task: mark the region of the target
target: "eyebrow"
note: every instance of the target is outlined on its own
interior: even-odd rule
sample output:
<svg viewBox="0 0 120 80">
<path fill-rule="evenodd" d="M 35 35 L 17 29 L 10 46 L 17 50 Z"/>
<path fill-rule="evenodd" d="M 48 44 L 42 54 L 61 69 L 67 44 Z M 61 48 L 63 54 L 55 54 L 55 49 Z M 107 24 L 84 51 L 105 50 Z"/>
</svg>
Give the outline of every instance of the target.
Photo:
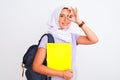
<svg viewBox="0 0 120 80">
<path fill-rule="evenodd" d="M 70 11 L 71 13 L 71 10 L 67 7 L 62 8 L 65 9 L 66 9 Z"/>
<path fill-rule="evenodd" d="M 66 7 L 65 7 L 62 9 L 70 9 Z"/>
</svg>

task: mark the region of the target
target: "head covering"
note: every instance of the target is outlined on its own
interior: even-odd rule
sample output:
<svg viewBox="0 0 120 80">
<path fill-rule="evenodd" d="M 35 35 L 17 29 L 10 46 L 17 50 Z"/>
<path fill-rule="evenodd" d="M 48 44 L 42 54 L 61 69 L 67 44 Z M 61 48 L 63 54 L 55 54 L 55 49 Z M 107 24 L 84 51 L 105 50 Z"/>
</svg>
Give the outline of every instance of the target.
<svg viewBox="0 0 120 80">
<path fill-rule="evenodd" d="M 71 32 L 70 27 L 69 25 L 69 28 L 65 29 L 60 29 L 59 22 L 58 24 L 59 16 L 63 8 L 65 7 L 70 9 L 70 6 L 61 6 L 57 8 L 56 8 L 54 12 L 52 14 L 48 21 L 48 23 L 47 23 L 49 27 L 48 30 L 49 33 L 53 34 L 53 36 L 62 40 L 65 42 L 72 42 Z"/>
</svg>

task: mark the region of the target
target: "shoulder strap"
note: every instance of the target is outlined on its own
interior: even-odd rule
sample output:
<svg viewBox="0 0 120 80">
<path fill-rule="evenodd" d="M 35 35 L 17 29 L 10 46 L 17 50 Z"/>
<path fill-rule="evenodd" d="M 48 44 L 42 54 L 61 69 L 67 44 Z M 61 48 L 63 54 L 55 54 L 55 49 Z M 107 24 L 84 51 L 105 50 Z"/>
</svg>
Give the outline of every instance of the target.
<svg viewBox="0 0 120 80">
<path fill-rule="evenodd" d="M 39 45 L 43 37 L 46 36 L 48 37 L 48 43 L 54 43 L 55 42 L 52 34 L 48 33 L 47 33 L 43 35 L 42 36 L 39 41 L 38 45 Z"/>
</svg>

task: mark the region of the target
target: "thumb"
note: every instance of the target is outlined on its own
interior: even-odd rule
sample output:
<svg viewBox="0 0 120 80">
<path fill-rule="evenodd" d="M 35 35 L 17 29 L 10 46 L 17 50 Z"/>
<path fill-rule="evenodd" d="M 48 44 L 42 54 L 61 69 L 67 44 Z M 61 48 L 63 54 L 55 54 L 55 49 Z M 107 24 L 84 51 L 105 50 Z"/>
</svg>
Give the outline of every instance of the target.
<svg viewBox="0 0 120 80">
<path fill-rule="evenodd" d="M 73 70 L 70 69 L 69 71 L 72 73 L 73 73 Z"/>
</svg>

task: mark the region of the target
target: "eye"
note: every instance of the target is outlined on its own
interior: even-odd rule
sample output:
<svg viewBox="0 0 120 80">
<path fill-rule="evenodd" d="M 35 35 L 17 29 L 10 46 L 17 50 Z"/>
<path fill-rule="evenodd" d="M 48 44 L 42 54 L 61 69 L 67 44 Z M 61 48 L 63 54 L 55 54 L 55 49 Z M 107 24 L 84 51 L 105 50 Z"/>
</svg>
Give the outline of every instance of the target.
<svg viewBox="0 0 120 80">
<path fill-rule="evenodd" d="M 69 14 L 69 18 L 72 18 L 74 16 L 70 15 Z"/>
<path fill-rule="evenodd" d="M 64 17 L 64 14 L 60 14 L 60 17 Z"/>
</svg>

